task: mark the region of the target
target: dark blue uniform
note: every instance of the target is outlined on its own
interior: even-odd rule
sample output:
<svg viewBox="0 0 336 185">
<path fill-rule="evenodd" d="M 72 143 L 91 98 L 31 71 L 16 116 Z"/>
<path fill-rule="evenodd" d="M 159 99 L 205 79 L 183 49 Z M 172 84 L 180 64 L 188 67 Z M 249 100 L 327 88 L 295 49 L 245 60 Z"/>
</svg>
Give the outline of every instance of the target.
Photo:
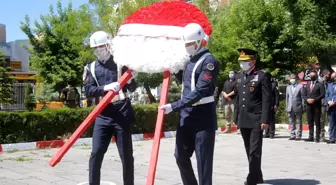
<svg viewBox="0 0 336 185">
<path fill-rule="evenodd" d="M 183 77 L 183 90 L 181 99 L 171 104 L 173 111 L 180 110 L 180 123 L 177 129 L 175 155 L 182 179 L 184 185 L 197 185 L 197 181 L 193 171 L 190 159 L 195 150 L 197 161 L 197 165 L 200 185 L 212 185 L 213 156 L 215 137 L 215 133 L 217 129 L 217 122 L 216 107 L 213 98 L 216 85 L 216 81 L 219 71 L 218 63 L 213 56 L 209 55 L 208 50 L 205 50 L 192 58 L 187 64 L 183 74 L 180 71 L 177 75 L 178 80 L 182 81 L 182 75 Z M 204 60 L 195 67 L 199 59 L 206 53 L 208 53 Z M 192 85 L 193 81 L 195 86 Z M 192 79 L 194 76 L 194 82 Z M 194 68 L 195 70 L 193 75 Z"/>
<path fill-rule="evenodd" d="M 127 98 L 121 100 L 115 101 L 107 106 L 97 118 L 95 122 L 93 136 L 92 151 L 89 163 L 89 181 L 90 185 L 100 185 L 100 171 L 103 158 L 111 141 L 112 136 L 115 136 L 118 149 L 121 160 L 122 161 L 124 185 L 134 185 L 134 163 L 132 141 L 130 130 L 130 126 L 135 120 L 134 112 L 129 99 Z M 99 87 L 92 75 L 92 71 L 90 69 L 88 72 L 85 86 L 86 96 L 91 97 L 103 96 L 107 93 L 104 90 L 104 86 L 118 80 L 117 66 L 113 60 L 112 56 L 105 64 L 97 61 L 89 65 L 95 65 L 95 75 L 99 84 Z M 122 90 L 125 94 L 127 91 L 134 92 L 137 86 L 135 82 L 134 80 L 129 84 L 127 84 Z M 122 74 L 128 69 L 124 66 L 122 70 Z"/>
</svg>

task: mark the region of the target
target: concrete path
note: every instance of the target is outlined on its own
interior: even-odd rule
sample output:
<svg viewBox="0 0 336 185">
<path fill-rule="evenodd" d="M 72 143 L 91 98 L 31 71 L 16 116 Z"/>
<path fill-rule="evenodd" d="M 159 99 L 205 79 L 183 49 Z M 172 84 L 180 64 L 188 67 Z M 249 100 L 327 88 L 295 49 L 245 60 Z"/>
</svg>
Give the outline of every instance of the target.
<svg viewBox="0 0 336 185">
<path fill-rule="evenodd" d="M 328 145 L 324 143 L 306 143 L 302 141 L 288 141 L 288 133 L 281 132 L 275 140 L 264 139 L 262 168 L 264 174 L 265 184 L 282 185 L 336 185 L 336 145 Z M 87 182 L 88 176 L 88 162 L 91 148 L 87 144 L 70 149 L 63 159 L 54 169 L 47 164 L 51 157 L 58 149 L 36 150 L 0 154 L 0 185 L 77 185 L 83 182 Z M 237 134 L 218 134 L 216 140 L 213 181 L 214 179 L 214 185 L 243 185 L 247 172 L 247 161 L 241 136 Z M 175 138 L 162 139 L 158 166 L 157 168 L 155 185 L 177 185 L 182 184 L 177 166 L 173 155 Z M 147 141 L 137 141 L 133 143 L 134 147 L 135 167 L 135 185 L 145 185 L 148 168 L 148 163 L 153 140 Z M 122 175 L 121 164 L 115 144 L 111 144 L 104 160 L 102 171 L 102 181 L 106 181 L 113 182 L 118 185 L 122 185 Z M 194 155 L 192 160 L 196 171 L 196 161 Z M 109 185 L 107 182 L 100 185 Z M 80 185 L 88 185 L 84 183 Z"/>
</svg>

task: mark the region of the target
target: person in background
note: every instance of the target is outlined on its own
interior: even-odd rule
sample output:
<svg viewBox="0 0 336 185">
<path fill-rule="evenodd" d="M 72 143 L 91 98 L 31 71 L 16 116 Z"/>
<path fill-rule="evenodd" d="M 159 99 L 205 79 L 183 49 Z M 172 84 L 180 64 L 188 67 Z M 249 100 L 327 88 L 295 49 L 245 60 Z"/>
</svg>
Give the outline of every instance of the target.
<svg viewBox="0 0 336 185">
<path fill-rule="evenodd" d="M 326 110 L 328 115 L 329 127 L 329 141 L 325 141 L 329 144 L 335 144 L 335 137 L 336 131 L 335 133 L 336 125 L 336 73 L 334 73 L 336 72 L 332 73 L 330 81 L 327 86 L 325 98 L 325 104 L 327 104 Z"/>
<path fill-rule="evenodd" d="M 327 102 L 323 99 L 322 98 L 321 115 L 321 127 L 320 140 L 322 141 L 326 141 L 325 138 L 325 123 L 326 123 L 328 118 L 327 117 L 327 111 L 326 111 L 328 103 L 327 105 Z M 324 86 L 326 92 L 327 89 L 328 83 L 328 81 L 330 77 L 330 73 L 329 69 L 324 69 L 322 72 L 322 77 L 321 82 Z"/>
<path fill-rule="evenodd" d="M 224 133 L 230 133 L 231 131 L 231 126 L 233 119 L 234 106 L 235 94 L 234 87 L 235 89 L 235 82 L 234 77 L 235 73 L 234 71 L 230 71 L 229 74 L 229 79 L 225 81 L 224 86 L 222 93 L 224 98 L 224 112 L 226 123 L 226 131 L 225 129 Z"/>
<path fill-rule="evenodd" d="M 275 119 L 276 111 L 278 110 L 279 104 L 279 93 L 277 87 L 277 83 L 275 79 L 273 77 L 271 80 L 272 86 L 271 103 L 271 107 L 269 123 L 269 126 L 266 130 L 265 128 L 265 133 L 264 138 L 268 138 L 273 139 L 275 134 Z"/>
<path fill-rule="evenodd" d="M 301 140 L 302 136 L 302 115 L 306 108 L 305 97 L 304 91 L 303 93 L 304 88 L 302 85 L 297 82 L 297 77 L 295 74 L 291 74 L 289 77 L 290 84 L 291 85 L 287 86 L 286 93 L 286 110 L 288 114 L 288 116 L 290 127 L 290 136 L 289 140 Z M 296 131 L 296 127 L 297 129 L 297 134 Z"/>
<path fill-rule="evenodd" d="M 324 84 L 319 82 L 317 79 L 317 73 L 315 70 L 311 70 L 309 74 L 311 79 L 304 89 L 305 96 L 307 104 L 307 117 L 309 128 L 309 135 L 308 139 L 304 140 L 307 142 L 314 142 L 314 122 L 316 127 L 315 142 L 320 142 L 321 123 L 320 121 L 321 113 L 322 99 L 323 99 L 325 95 L 325 91 Z"/>
<path fill-rule="evenodd" d="M 80 107 L 80 95 L 77 89 L 69 84 L 63 89 L 62 89 L 60 97 L 61 100 L 64 101 L 64 105 L 67 107 L 72 108 L 76 108 Z"/>
</svg>

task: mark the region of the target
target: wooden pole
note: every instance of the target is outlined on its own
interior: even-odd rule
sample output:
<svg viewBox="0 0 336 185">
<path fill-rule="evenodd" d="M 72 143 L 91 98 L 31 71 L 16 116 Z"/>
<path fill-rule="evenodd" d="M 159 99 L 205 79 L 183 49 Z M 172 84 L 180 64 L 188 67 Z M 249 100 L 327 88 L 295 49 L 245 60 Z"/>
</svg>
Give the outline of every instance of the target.
<svg viewBox="0 0 336 185">
<path fill-rule="evenodd" d="M 96 118 L 119 92 L 109 91 L 99 103 L 95 108 L 87 117 L 81 124 L 67 141 L 58 151 L 49 162 L 49 165 L 53 167 L 60 162 L 62 158 L 75 142 L 87 129 L 93 122 Z M 131 71 L 131 70 L 127 70 L 121 77 L 118 82 L 120 83 L 121 90 L 132 76 Z"/>
<path fill-rule="evenodd" d="M 149 166 L 149 168 L 147 178 L 147 184 L 145 185 L 154 185 L 155 174 L 157 165 L 159 151 L 162 129 L 164 118 L 164 114 L 165 116 L 164 110 L 159 110 L 158 113 L 155 130 L 151 155 Z M 164 74 L 164 78 L 162 86 L 160 100 L 160 104 L 159 106 L 165 105 L 167 101 L 170 77 L 170 72 L 165 70 Z"/>
</svg>

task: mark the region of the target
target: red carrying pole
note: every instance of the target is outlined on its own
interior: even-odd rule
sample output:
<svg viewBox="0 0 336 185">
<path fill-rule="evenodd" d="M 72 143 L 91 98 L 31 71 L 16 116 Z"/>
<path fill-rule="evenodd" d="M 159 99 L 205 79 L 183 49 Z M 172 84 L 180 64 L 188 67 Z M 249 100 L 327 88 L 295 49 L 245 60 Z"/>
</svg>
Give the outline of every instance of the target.
<svg viewBox="0 0 336 185">
<path fill-rule="evenodd" d="M 53 167 L 58 163 L 60 162 L 62 158 L 75 142 L 87 129 L 93 122 L 96 118 L 119 92 L 109 91 L 94 109 L 81 124 L 67 141 L 58 151 L 49 162 L 49 165 Z M 120 83 L 120 84 L 121 90 L 132 76 L 131 71 L 132 70 L 127 70 L 121 77 L 118 82 Z"/>
<path fill-rule="evenodd" d="M 145 185 L 153 185 L 154 183 L 156 169 L 158 158 L 159 149 L 161 136 L 162 129 L 164 118 L 164 110 L 160 110 L 159 109 L 157 118 L 155 131 L 153 143 L 152 150 L 149 167 L 147 178 L 147 184 Z M 170 72 L 165 70 L 164 74 L 164 78 L 162 86 L 161 94 L 160 99 L 160 104 L 159 106 L 165 105 L 167 101 L 168 90 L 169 86 L 170 76 Z"/>
</svg>

